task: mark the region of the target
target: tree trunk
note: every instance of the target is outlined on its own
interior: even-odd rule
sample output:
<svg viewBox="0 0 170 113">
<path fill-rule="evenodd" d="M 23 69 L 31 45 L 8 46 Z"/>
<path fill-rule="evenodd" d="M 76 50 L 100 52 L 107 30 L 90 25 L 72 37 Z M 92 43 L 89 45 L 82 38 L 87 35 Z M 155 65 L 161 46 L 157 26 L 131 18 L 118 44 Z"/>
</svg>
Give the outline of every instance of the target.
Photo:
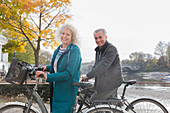
<svg viewBox="0 0 170 113">
<path fill-rule="evenodd" d="M 35 60 L 35 66 L 38 67 L 39 65 L 39 50 L 35 50 L 34 52 Z"/>
</svg>

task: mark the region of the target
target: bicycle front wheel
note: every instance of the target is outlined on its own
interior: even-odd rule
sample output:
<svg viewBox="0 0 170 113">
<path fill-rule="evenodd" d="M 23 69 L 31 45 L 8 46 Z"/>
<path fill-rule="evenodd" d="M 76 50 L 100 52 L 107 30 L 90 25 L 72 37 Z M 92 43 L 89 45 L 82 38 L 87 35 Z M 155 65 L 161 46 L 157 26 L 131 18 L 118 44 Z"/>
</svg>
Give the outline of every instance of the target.
<svg viewBox="0 0 170 113">
<path fill-rule="evenodd" d="M 132 102 L 131 102 L 129 106 L 127 106 L 126 111 L 127 109 L 128 113 L 168 113 L 167 109 L 160 103 L 157 101 L 152 99 L 146 98 L 140 98 L 142 99 L 138 99 Z"/>
<path fill-rule="evenodd" d="M 24 111 L 25 107 L 20 105 L 8 105 L 6 106 L 5 106 L 1 108 L 0 109 L 0 113 L 26 113 Z M 30 113 L 36 113 L 34 110 L 30 109 Z"/>
</svg>

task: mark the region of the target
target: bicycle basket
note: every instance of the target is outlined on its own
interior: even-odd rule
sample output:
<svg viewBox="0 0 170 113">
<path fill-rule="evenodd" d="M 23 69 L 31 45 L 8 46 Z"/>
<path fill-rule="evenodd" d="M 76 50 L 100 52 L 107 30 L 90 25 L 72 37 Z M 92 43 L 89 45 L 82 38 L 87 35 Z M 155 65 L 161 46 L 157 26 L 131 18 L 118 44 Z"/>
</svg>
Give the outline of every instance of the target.
<svg viewBox="0 0 170 113">
<path fill-rule="evenodd" d="M 10 83 L 16 85 L 22 85 L 26 79 L 28 74 L 29 74 L 28 66 L 32 66 L 31 65 L 21 60 L 15 58 L 13 59 L 7 74 L 5 77 L 5 80 Z"/>
</svg>

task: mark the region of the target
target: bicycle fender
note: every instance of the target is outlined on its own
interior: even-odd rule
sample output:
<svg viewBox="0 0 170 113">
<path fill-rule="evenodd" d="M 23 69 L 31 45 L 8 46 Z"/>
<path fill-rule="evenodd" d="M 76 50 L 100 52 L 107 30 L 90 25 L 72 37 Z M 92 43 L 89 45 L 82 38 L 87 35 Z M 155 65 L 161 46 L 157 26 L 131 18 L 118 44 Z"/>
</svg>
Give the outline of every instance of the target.
<svg viewBox="0 0 170 113">
<path fill-rule="evenodd" d="M 5 103 L 5 105 L 16 105 L 25 106 L 25 103 L 19 102 L 7 102 L 9 103 Z M 35 107 L 31 106 L 30 110 L 31 108 L 34 112 L 39 113 L 40 113 Z"/>
</svg>

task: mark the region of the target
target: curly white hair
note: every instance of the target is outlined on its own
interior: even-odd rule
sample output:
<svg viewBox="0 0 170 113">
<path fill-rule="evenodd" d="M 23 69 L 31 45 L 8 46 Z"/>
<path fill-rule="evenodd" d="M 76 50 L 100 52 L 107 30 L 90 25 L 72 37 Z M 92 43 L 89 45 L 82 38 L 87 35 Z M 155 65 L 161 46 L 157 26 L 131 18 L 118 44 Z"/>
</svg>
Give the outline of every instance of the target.
<svg viewBox="0 0 170 113">
<path fill-rule="evenodd" d="M 72 44 L 76 44 L 76 46 L 79 42 L 78 41 L 78 35 L 77 30 L 73 25 L 69 24 L 65 24 L 59 28 L 57 32 L 56 37 L 59 41 L 61 41 L 60 38 L 60 36 L 64 28 L 68 28 L 72 33 Z"/>
</svg>

